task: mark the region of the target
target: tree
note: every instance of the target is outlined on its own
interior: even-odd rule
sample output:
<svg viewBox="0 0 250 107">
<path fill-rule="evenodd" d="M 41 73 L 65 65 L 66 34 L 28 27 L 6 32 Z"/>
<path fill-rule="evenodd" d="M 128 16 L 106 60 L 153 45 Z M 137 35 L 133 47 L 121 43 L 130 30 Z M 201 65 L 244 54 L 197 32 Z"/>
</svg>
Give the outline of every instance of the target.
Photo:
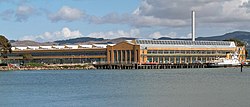
<svg viewBox="0 0 250 107">
<path fill-rule="evenodd" d="M 240 40 L 231 38 L 232 39 L 223 40 L 226 41 L 233 41 L 234 42 L 236 46 L 246 46 L 246 43 Z"/>
<path fill-rule="evenodd" d="M 23 59 L 20 65 L 22 65 L 22 66 L 26 64 L 24 63 L 30 63 L 30 62 L 33 58 L 33 56 L 29 53 L 24 53 L 26 54 L 22 54 Z"/>
<path fill-rule="evenodd" d="M 8 52 L 11 53 L 12 52 L 11 47 L 12 47 L 10 42 L 9 41 L 5 36 L 1 35 L 0 36 L 0 54 L 2 58 L 7 58 L 7 54 Z"/>
<path fill-rule="evenodd" d="M 26 60 L 32 60 L 33 58 L 33 56 L 29 53 L 25 54 L 23 54 L 23 59 Z"/>
<path fill-rule="evenodd" d="M 240 40 L 236 39 L 231 38 L 233 39 L 223 40 L 226 41 L 233 41 L 234 42 L 236 46 L 241 47 L 246 47 L 248 45 L 246 43 Z M 245 49 L 245 56 L 248 57 L 248 52 L 246 48 Z"/>
</svg>

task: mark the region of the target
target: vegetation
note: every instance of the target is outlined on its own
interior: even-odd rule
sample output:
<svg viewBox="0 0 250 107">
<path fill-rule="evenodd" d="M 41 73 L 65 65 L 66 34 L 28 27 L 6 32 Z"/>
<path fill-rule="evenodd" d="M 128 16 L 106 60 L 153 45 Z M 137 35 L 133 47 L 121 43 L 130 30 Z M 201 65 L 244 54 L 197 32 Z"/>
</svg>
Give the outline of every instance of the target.
<svg viewBox="0 0 250 107">
<path fill-rule="evenodd" d="M 32 60 L 33 58 L 33 56 L 29 53 L 27 54 L 23 54 L 23 60 Z"/>
<path fill-rule="evenodd" d="M 25 63 L 24 67 L 25 66 L 34 67 L 43 67 L 45 65 L 41 63 L 35 63 L 29 62 L 31 63 Z"/>
<path fill-rule="evenodd" d="M 12 47 L 10 42 L 9 41 L 5 36 L 1 35 L 0 36 L 0 54 L 2 58 L 7 58 L 7 54 L 8 52 L 11 53 L 12 52 L 11 47 Z"/>
<path fill-rule="evenodd" d="M 236 46 L 241 46 L 242 48 L 242 46 L 246 47 L 247 45 L 248 44 L 240 40 L 236 39 L 229 39 L 224 41 L 231 41 L 235 42 Z M 245 47 L 246 57 L 248 57 L 248 51 L 246 49 Z"/>
<path fill-rule="evenodd" d="M 235 42 L 236 46 L 246 46 L 246 43 L 238 39 L 228 39 L 224 41 L 231 41 Z"/>
</svg>

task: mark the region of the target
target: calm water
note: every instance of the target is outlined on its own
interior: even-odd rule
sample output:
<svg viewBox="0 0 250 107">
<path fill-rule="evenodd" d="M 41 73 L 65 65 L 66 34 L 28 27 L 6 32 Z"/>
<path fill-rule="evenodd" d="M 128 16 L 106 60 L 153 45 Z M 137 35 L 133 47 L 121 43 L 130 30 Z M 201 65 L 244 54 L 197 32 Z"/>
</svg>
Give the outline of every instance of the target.
<svg viewBox="0 0 250 107">
<path fill-rule="evenodd" d="M 0 106 L 3 107 L 250 107 L 250 68 L 244 68 L 244 72 L 240 73 L 240 68 L 221 68 L 219 69 L 189 69 L 155 70 L 86 70 L 70 71 L 66 70 L 62 71 L 27 71 L 5 72 L 0 72 Z"/>
</svg>

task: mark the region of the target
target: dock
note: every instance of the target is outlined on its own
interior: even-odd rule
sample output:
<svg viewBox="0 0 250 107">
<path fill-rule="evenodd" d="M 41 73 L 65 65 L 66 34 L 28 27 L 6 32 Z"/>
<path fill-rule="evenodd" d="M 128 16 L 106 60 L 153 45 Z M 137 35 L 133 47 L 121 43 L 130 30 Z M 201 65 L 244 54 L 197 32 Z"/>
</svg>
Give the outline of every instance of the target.
<svg viewBox="0 0 250 107">
<path fill-rule="evenodd" d="M 196 68 L 208 68 L 208 64 L 206 63 L 192 63 L 188 64 L 94 64 L 94 67 L 96 67 L 96 69 L 179 69 Z"/>
</svg>

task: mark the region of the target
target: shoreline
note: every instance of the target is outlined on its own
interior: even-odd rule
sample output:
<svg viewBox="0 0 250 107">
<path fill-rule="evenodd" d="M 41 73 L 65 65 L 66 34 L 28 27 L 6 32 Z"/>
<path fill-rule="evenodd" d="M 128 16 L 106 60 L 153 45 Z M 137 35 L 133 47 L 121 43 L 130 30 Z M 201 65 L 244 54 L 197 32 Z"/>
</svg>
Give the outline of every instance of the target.
<svg viewBox="0 0 250 107">
<path fill-rule="evenodd" d="M 36 70 L 83 70 L 96 69 L 93 65 L 89 65 L 79 66 L 81 65 L 76 66 L 72 65 L 74 66 L 68 66 L 62 65 L 64 66 L 59 66 L 51 65 L 53 66 L 48 66 L 34 67 L 28 66 L 14 67 L 4 66 L 0 67 L 0 71 L 21 71 Z"/>
<path fill-rule="evenodd" d="M 34 71 L 38 70 L 36 71 L 43 70 L 85 70 L 98 69 L 95 66 L 91 65 L 86 65 L 82 66 L 78 65 L 77 66 L 73 65 L 69 66 L 62 65 L 64 66 L 58 66 L 53 65 L 49 66 L 35 67 L 24 66 L 20 67 L 16 67 L 2 66 L 0 68 L 0 72 L 3 71 L 3 72 L 6 71 L 25 71 L 36 70 Z M 235 66 L 233 67 L 211 67 L 214 68 L 240 68 L 240 66 Z M 169 69 L 192 69 L 190 68 L 166 68 Z M 243 66 L 243 68 L 250 68 L 249 64 L 248 66 Z M 193 68 L 196 69 L 198 68 Z M 210 66 L 209 68 L 211 68 Z M 204 69 L 206 69 L 205 67 Z M 99 70 L 101 70 L 100 68 Z M 153 70 L 152 68 L 151 70 Z"/>
</svg>

